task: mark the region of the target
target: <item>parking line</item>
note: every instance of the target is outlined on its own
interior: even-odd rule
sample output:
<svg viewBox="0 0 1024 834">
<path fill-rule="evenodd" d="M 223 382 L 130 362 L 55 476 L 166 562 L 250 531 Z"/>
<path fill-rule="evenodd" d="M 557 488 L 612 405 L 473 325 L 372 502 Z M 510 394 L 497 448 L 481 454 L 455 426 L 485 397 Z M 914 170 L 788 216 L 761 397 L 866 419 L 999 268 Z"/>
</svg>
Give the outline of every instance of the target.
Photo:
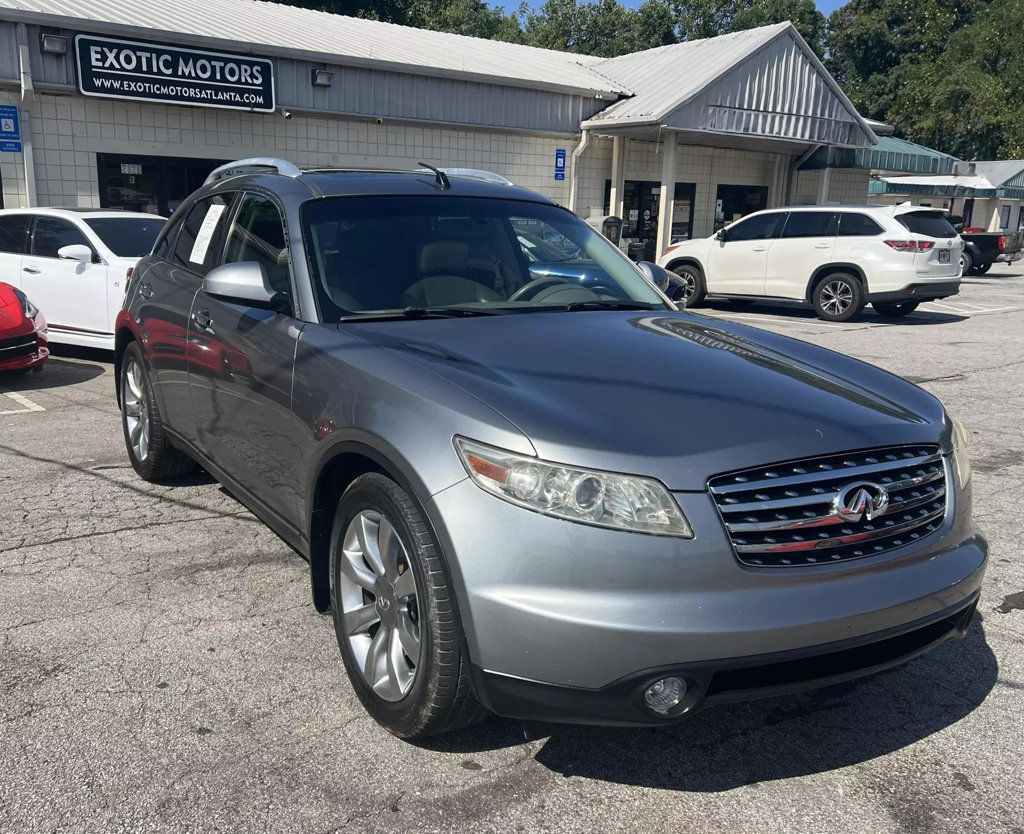
<svg viewBox="0 0 1024 834">
<path fill-rule="evenodd" d="M 0 392 L 16 403 L 22 406 L 22 408 L 0 411 L 0 416 L 44 411 L 45 409 L 24 395 L 16 392 Z"/>
</svg>

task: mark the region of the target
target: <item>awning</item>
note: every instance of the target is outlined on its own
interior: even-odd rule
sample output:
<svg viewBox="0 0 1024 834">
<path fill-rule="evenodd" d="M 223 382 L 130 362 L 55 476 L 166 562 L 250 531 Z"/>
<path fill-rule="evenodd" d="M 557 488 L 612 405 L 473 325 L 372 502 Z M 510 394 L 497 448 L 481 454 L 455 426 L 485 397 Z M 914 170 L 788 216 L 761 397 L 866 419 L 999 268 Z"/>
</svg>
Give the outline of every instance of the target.
<svg viewBox="0 0 1024 834">
<path fill-rule="evenodd" d="M 977 176 L 948 176 L 894 177 L 881 177 L 869 182 L 869 193 L 876 194 L 920 195 L 950 197 L 987 198 L 997 196 L 998 190 L 986 178 Z"/>
<path fill-rule="evenodd" d="M 800 167 L 804 170 L 813 170 L 825 168 L 856 168 L 890 172 L 900 172 L 924 174 L 952 174 L 958 158 L 927 147 L 889 135 L 881 135 L 876 146 L 860 148 L 821 148 Z"/>
</svg>

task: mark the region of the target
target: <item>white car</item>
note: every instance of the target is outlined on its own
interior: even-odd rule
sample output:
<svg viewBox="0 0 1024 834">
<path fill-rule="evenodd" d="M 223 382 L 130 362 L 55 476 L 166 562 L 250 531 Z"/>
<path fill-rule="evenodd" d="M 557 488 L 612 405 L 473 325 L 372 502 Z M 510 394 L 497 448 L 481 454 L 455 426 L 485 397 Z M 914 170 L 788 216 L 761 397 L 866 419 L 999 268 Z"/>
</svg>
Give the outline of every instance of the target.
<svg viewBox="0 0 1024 834">
<path fill-rule="evenodd" d="M 706 297 L 783 299 L 811 304 L 822 319 L 844 322 L 858 315 L 867 302 L 882 316 L 899 317 L 910 314 L 922 301 L 942 298 L 959 293 L 962 242 L 943 211 L 905 204 L 898 206 L 815 206 L 772 209 L 752 213 L 718 231 L 713 237 L 684 241 L 670 247 L 657 263 L 683 279 L 677 296 L 693 307 Z"/>
<path fill-rule="evenodd" d="M 161 216 L 123 211 L 38 208 L 0 210 L 0 280 L 19 288 L 41 309 L 49 324 L 49 338 L 51 342 L 106 349 L 114 349 L 115 318 L 122 305 L 127 280 L 138 259 L 149 252 L 165 221 Z"/>
</svg>

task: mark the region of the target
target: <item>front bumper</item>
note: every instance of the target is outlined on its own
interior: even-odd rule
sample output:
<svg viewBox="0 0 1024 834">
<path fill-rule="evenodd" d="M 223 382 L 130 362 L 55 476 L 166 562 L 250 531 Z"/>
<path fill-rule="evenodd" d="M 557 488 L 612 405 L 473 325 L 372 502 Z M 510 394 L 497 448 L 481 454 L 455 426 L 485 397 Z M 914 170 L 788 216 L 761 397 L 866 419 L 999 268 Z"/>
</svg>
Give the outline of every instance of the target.
<svg viewBox="0 0 1024 834">
<path fill-rule="evenodd" d="M 655 726 L 681 720 L 703 709 L 725 703 L 779 696 L 849 681 L 895 667 L 950 639 L 963 637 L 972 619 L 978 602 L 978 593 L 950 609 L 908 625 L 871 635 L 805 649 L 702 663 L 684 663 L 640 671 L 598 690 L 563 687 L 473 669 L 476 695 L 489 710 L 506 717 L 534 721 L 624 726 Z M 688 683 L 685 696 L 676 707 L 662 714 L 646 707 L 643 693 L 653 682 L 668 676 L 679 677 Z"/>
<path fill-rule="evenodd" d="M 770 665 L 772 658 L 827 655 L 848 641 L 869 642 L 944 618 L 969 606 L 980 590 L 987 559 L 987 544 L 971 525 L 969 493 L 954 489 L 944 530 L 913 545 L 873 557 L 828 565 L 758 568 L 742 565 L 736 558 L 712 499 L 705 493 L 675 493 L 696 534 L 688 540 L 606 530 L 539 515 L 504 502 L 465 480 L 435 495 L 425 507 L 448 560 L 480 698 L 498 713 L 551 720 L 603 720 L 631 723 L 632 689 L 622 703 L 623 681 L 631 685 L 658 669 L 692 669 L 702 703 L 726 698 L 709 683 L 708 671 Z M 536 710 L 518 706 L 537 688 L 559 692 L 552 710 L 545 694 Z M 831 676 L 812 675 L 802 685 L 815 686 Z M 866 674 L 876 668 L 870 662 L 855 674 Z M 743 686 L 759 695 L 764 685 Z M 572 706 L 557 706 L 567 693 Z"/>
<path fill-rule="evenodd" d="M 872 303 L 890 303 L 914 300 L 919 301 L 925 301 L 939 299 L 958 294 L 960 287 L 960 279 L 949 281 L 913 283 L 898 290 L 867 294 L 867 302 Z"/>
</svg>

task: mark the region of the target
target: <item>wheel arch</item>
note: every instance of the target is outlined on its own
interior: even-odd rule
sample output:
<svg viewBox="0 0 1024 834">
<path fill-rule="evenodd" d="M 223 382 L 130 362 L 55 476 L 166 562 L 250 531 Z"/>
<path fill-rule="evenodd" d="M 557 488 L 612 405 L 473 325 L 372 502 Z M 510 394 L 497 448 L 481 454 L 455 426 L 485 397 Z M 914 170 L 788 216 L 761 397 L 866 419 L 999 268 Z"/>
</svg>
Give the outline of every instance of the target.
<svg viewBox="0 0 1024 834">
<path fill-rule="evenodd" d="M 840 273 L 852 275 L 860 282 L 866 296 L 868 289 L 868 284 L 866 276 L 862 268 L 855 264 L 846 262 L 835 262 L 817 268 L 809 279 L 805 294 L 805 301 L 812 302 L 815 290 L 820 282 L 829 274 Z"/>
<path fill-rule="evenodd" d="M 680 266 L 686 265 L 695 267 L 700 270 L 702 275 L 706 275 L 703 265 L 697 257 L 690 255 L 685 255 L 674 258 L 665 265 L 665 269 L 671 271 Z"/>
</svg>

